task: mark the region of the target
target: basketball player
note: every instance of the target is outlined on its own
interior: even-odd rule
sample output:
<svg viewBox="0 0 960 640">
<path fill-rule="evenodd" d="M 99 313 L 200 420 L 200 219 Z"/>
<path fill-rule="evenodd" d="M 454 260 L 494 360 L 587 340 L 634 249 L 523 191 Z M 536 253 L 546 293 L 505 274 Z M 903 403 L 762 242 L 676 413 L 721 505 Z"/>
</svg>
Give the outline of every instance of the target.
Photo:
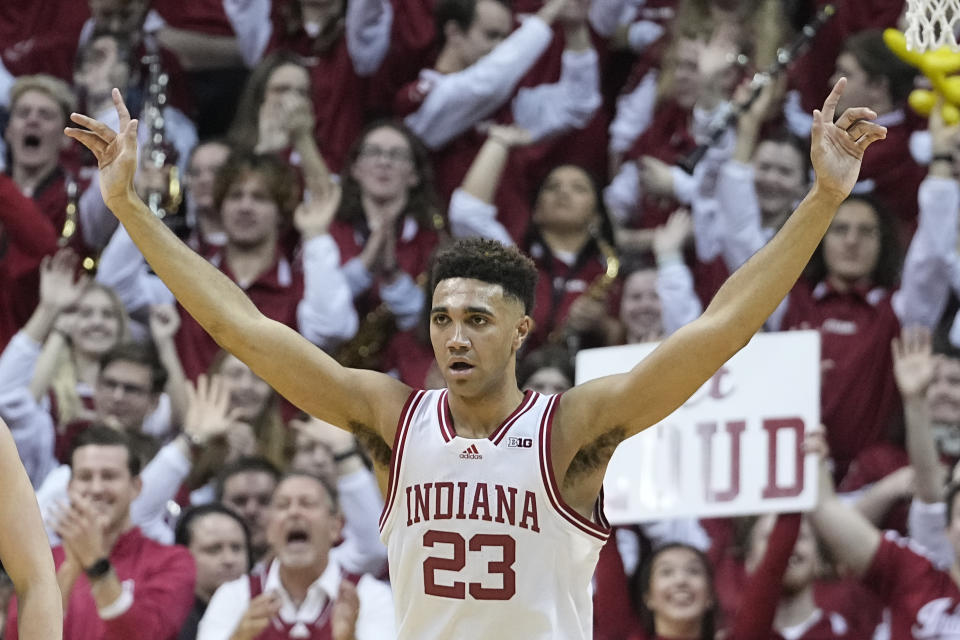
<svg viewBox="0 0 960 640">
<path fill-rule="evenodd" d="M 62 636 L 63 618 L 61 597 L 57 582 L 52 556 L 33 489 L 18 455 L 15 444 L 6 424 L 0 419 L 0 561 L 13 582 L 18 602 L 18 613 L 22 637 L 41 640 L 60 640 Z"/>
<path fill-rule="evenodd" d="M 136 121 L 132 121 L 118 91 L 113 96 L 120 118 L 120 133 L 79 113 L 72 120 L 90 130 L 66 129 L 97 155 L 103 196 L 153 268 L 179 300 L 220 345 L 244 361 L 288 399 L 320 419 L 353 431 L 373 455 L 387 502 L 380 524 L 388 549 L 400 638 L 590 638 L 592 618 L 588 587 L 601 545 L 609 534 L 598 499 L 606 465 L 618 443 L 669 415 L 752 337 L 798 277 L 855 182 L 865 148 L 886 135 L 869 108 L 850 108 L 834 123 L 835 109 L 846 81 L 841 78 L 814 119 L 811 156 L 817 174 L 814 186 L 776 237 L 729 279 L 700 318 L 679 330 L 628 373 L 595 380 L 555 397 L 520 392 L 515 379 L 515 355 L 531 331 L 531 307 L 536 275 L 531 262 L 515 250 L 484 240 L 461 241 L 440 254 L 432 274 L 431 341 L 448 389 L 419 392 L 380 372 L 347 369 L 290 329 L 264 317 L 229 279 L 181 243 L 141 202 L 131 186 L 136 166 Z M 336 204 L 304 204 L 298 213 L 313 232 L 324 233 Z"/>
</svg>

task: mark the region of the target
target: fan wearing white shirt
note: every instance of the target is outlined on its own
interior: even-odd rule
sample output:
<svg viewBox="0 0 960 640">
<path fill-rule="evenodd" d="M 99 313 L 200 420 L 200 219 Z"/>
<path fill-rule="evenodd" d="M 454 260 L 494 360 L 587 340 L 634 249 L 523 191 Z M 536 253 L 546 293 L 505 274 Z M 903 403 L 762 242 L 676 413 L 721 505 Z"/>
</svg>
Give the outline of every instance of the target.
<svg viewBox="0 0 960 640">
<path fill-rule="evenodd" d="M 338 511 L 335 490 L 327 482 L 313 475 L 297 472 L 286 476 L 277 486 L 270 504 L 267 525 L 267 536 L 273 558 L 260 573 L 254 573 L 224 584 L 214 594 L 198 629 L 197 640 L 272 640 L 277 639 L 331 637 L 335 640 L 370 640 L 395 636 L 392 597 L 388 586 L 366 574 L 356 585 L 343 578 L 336 550 L 332 548 L 339 536 L 343 523 Z"/>
</svg>

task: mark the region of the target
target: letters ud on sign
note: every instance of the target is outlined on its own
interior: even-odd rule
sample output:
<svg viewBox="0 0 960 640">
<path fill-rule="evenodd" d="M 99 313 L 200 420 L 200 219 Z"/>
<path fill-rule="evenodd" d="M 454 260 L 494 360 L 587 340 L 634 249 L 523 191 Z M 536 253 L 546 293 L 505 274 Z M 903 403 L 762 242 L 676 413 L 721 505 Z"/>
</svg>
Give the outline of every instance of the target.
<svg viewBox="0 0 960 640">
<path fill-rule="evenodd" d="M 817 461 L 815 455 L 804 456 L 801 447 L 804 432 L 820 425 L 820 340 L 815 330 L 758 334 L 683 405 L 661 422 L 622 443 L 612 456 L 604 482 L 606 516 L 612 523 L 628 523 L 687 516 L 714 517 L 790 511 L 806 511 L 814 507 L 817 491 Z M 651 343 L 579 351 L 576 364 L 577 384 L 612 373 L 626 372 L 658 346 Z"/>
</svg>

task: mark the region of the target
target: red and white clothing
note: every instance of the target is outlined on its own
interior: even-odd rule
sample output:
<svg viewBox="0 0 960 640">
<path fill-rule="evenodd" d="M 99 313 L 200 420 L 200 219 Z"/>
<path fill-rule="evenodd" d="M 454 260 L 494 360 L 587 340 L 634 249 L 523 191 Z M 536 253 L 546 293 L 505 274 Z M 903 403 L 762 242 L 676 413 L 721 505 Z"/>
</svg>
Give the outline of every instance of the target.
<svg viewBox="0 0 960 640">
<path fill-rule="evenodd" d="M 358 322 L 349 288 L 339 268 L 339 251 L 331 236 L 322 234 L 303 243 L 302 265 L 287 261 L 278 245 L 275 262 L 252 282 L 240 284 L 253 303 L 266 315 L 297 330 L 309 340 L 323 348 L 330 348 L 354 335 Z M 102 254 L 97 279 L 114 289 L 126 308 L 132 313 L 153 304 L 173 304 L 175 298 L 157 277 L 149 274 L 142 255 L 125 230 L 121 226 Z M 194 380 L 200 373 L 205 373 L 220 348 L 193 317 L 180 307 L 181 327 L 177 335 L 177 348 L 187 376 Z M 209 261 L 236 282 L 223 259 L 223 253 L 217 253 Z"/>
<path fill-rule="evenodd" d="M 882 540 L 870 566 L 860 581 L 880 597 L 890 609 L 890 637 L 898 639 L 937 640 L 960 640 L 960 589 L 954 581 L 949 571 L 937 569 L 909 540 L 888 532 Z"/>
<path fill-rule="evenodd" d="M 334 173 L 340 171 L 350 146 L 356 139 L 365 125 L 369 79 L 380 67 L 389 49 L 393 18 L 393 7 L 387 0 L 352 0 L 346 4 L 343 33 L 325 47 L 320 47 L 314 25 L 305 25 L 291 33 L 286 30 L 285 19 L 278 10 L 281 3 L 264 0 L 224 0 L 224 9 L 237 35 L 238 46 L 245 63 L 251 67 L 257 64 L 265 53 L 280 50 L 291 51 L 303 57 L 303 64 L 310 75 L 311 95 L 316 123 L 315 135 L 325 161 Z"/>
<path fill-rule="evenodd" d="M 71 0 L 56 0 L 48 2 L 3 2 L 0 10 L 0 60 L 13 76 L 43 73 L 52 75 L 72 84 L 78 37 L 85 21 L 90 17 L 89 3 Z"/>
<path fill-rule="evenodd" d="M 265 630 L 256 636 L 256 640 L 267 640 L 295 638 L 318 640 L 331 640 L 331 614 L 343 576 L 342 569 L 332 555 L 325 570 L 310 587 L 303 602 L 297 607 L 281 583 L 278 561 L 272 561 L 263 573 L 247 575 L 221 585 L 213 595 L 198 627 L 197 640 L 229 640 L 253 598 L 264 592 L 274 591 L 280 595 L 282 603 L 279 613 Z M 369 575 L 364 575 L 356 585 L 360 604 L 355 636 L 356 640 L 378 640 L 394 637 L 394 629 L 390 588 Z"/>
<path fill-rule="evenodd" d="M 825 281 L 813 286 L 801 281 L 792 289 L 783 322 L 782 329 L 809 328 L 819 330 L 821 337 L 821 360 L 826 362 L 822 375 L 821 417 L 827 428 L 827 436 L 836 465 L 836 478 L 842 478 L 854 457 L 866 447 L 886 437 L 890 419 L 900 407 L 900 399 L 894 382 L 890 344 L 900 331 L 900 324 L 891 304 L 891 292 L 882 288 L 855 288 L 845 292 L 836 291 Z"/>
<path fill-rule="evenodd" d="M 575 638 L 590 639 L 593 621 L 590 583 L 602 547 L 609 534 L 599 497 L 590 520 L 563 502 L 553 470 L 550 446 L 553 420 L 560 398 L 527 391 L 517 409 L 486 439 L 469 439 L 458 436 L 450 413 L 447 390 L 417 391 L 412 393 L 402 411 L 393 448 L 386 506 L 380 522 L 382 539 L 386 542 L 395 595 L 398 638 L 521 639 Z"/>
<path fill-rule="evenodd" d="M 109 554 L 110 562 L 123 588 L 117 601 L 98 611 L 89 582 L 82 574 L 74 585 L 64 612 L 64 640 L 174 640 L 193 605 L 196 570 L 192 555 L 185 547 L 161 545 L 145 536 L 135 527 L 120 535 Z M 17 639 L 16 603 L 12 602 L 5 634 L 6 639 Z M 58 569 L 66 557 L 62 547 L 54 547 L 52 555 Z"/>
<path fill-rule="evenodd" d="M 57 233 L 51 223 L 33 201 L 21 194 L 13 180 L 4 174 L 0 174 L 0 247 L 5 245 L 7 249 L 0 248 L 0 349 L 4 347 L 12 337 L 28 320 L 39 300 L 39 265 L 43 256 L 55 253 L 57 246 Z"/>
<path fill-rule="evenodd" d="M 389 282 L 368 270 L 360 256 L 370 233 L 365 229 L 342 220 L 335 220 L 330 226 L 329 232 L 337 243 L 342 261 L 342 271 L 351 290 L 359 316 L 365 316 L 383 302 L 394 316 L 398 329 L 403 330 L 414 329 L 421 319 L 425 298 L 423 289 L 417 282 L 417 278 L 428 271 L 431 256 L 438 243 L 439 237 L 436 231 L 421 226 L 414 217 L 408 215 L 397 221 L 397 238 L 395 244 L 396 260 L 398 271 Z"/>
</svg>

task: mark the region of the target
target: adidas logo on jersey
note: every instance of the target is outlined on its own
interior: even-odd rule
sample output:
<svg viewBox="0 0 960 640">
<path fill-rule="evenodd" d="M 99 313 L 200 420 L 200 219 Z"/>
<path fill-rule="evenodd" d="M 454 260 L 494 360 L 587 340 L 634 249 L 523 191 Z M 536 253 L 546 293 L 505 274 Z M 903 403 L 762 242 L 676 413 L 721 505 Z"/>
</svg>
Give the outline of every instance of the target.
<svg viewBox="0 0 960 640">
<path fill-rule="evenodd" d="M 461 453 L 459 457 L 463 459 L 482 459 L 483 456 L 479 453 L 479 451 L 475 445 L 471 445 Z"/>
</svg>

